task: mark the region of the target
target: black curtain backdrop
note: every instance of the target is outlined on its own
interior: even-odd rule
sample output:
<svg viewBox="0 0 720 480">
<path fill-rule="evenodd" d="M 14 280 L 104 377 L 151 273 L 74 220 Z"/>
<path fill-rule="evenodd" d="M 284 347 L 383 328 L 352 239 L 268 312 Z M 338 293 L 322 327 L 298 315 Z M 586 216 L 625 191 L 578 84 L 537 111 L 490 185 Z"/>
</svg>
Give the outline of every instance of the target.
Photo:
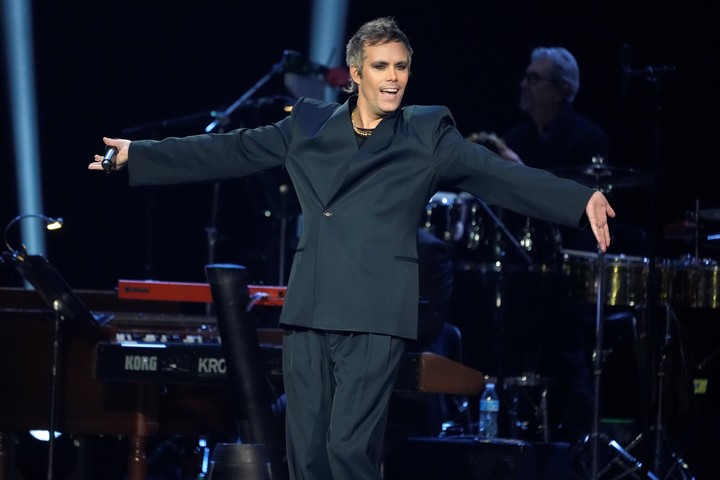
<svg viewBox="0 0 720 480">
<path fill-rule="evenodd" d="M 45 214 L 64 217 L 65 229 L 48 236 L 48 256 L 76 288 L 112 288 L 119 278 L 201 281 L 208 253 L 206 228 L 211 220 L 213 185 L 191 185 L 129 190 L 125 173 L 108 176 L 85 171 L 93 154 L 102 151 L 102 135 L 142 138 L 200 133 L 210 120 L 209 111 L 225 109 L 271 70 L 286 49 L 308 52 L 312 1 L 276 2 L 55 2 L 36 0 L 33 4 L 39 132 Z M 611 165 L 659 173 L 657 198 L 651 188 L 616 191 L 612 199 L 620 218 L 651 228 L 683 220 L 698 200 L 703 208 L 720 208 L 714 171 L 714 134 L 720 52 L 716 26 L 718 9 L 714 2 L 693 0 L 682 5 L 653 2 L 465 2 L 450 0 L 421 8 L 417 2 L 351 1 L 347 37 L 364 21 L 382 15 L 394 15 L 416 49 L 405 104 L 444 104 L 451 108 L 461 132 L 493 131 L 501 133 L 523 117 L 517 106 L 519 79 L 532 47 L 562 45 L 573 51 L 581 67 L 581 86 L 575 108 L 607 129 L 612 141 Z M 280 217 L 286 217 L 291 249 L 296 210 L 292 202 L 283 210 L 277 188 L 287 180 L 277 171 L 224 184 L 219 188 L 216 261 L 234 261 L 247 264 L 253 281 L 274 284 L 278 279 Z M 0 222 L 4 224 L 17 214 L 15 171 L 8 98 L 3 92 Z M 276 96 L 289 95 L 278 76 L 254 94 L 255 102 L 234 114 L 230 127 L 253 126 L 282 116 Z M 620 52 L 624 44 L 630 45 L 632 67 L 674 65 L 677 72 L 661 77 L 655 85 L 638 78 L 628 79 L 621 74 Z M 692 253 L 692 245 L 658 238 L 659 256 L 673 256 Z M 654 140 L 654 118 L 659 118 L 661 144 L 658 152 Z"/>
</svg>

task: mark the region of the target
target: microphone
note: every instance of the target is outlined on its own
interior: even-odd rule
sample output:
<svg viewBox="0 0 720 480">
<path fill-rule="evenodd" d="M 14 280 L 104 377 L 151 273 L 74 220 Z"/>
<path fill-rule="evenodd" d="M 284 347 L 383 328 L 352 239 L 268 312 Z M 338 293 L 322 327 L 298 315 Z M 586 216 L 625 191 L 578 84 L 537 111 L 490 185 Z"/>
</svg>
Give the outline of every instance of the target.
<svg viewBox="0 0 720 480">
<path fill-rule="evenodd" d="M 116 147 L 107 146 L 101 165 L 103 169 L 106 173 L 111 173 L 115 162 L 115 157 L 118 151 Z"/>
<path fill-rule="evenodd" d="M 336 87 L 342 87 L 347 84 L 348 76 L 347 70 L 343 67 L 329 68 L 323 65 L 314 62 L 307 58 L 297 51 L 291 50 L 284 50 L 283 55 L 283 65 L 285 72 L 306 75 L 315 75 L 322 76 L 325 81 L 330 85 Z"/>
</svg>

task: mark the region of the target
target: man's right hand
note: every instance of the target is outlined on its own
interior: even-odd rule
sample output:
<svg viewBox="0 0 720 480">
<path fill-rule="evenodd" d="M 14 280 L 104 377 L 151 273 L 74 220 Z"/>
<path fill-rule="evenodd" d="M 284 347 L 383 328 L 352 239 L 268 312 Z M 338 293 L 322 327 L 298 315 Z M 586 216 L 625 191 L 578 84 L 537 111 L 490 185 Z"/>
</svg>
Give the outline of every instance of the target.
<svg viewBox="0 0 720 480">
<path fill-rule="evenodd" d="M 112 171 L 116 171 L 124 167 L 128 160 L 128 154 L 131 141 L 126 139 L 116 139 L 105 137 L 103 137 L 103 141 L 107 147 L 113 147 L 117 149 L 117 152 L 113 160 Z M 94 157 L 94 161 L 88 165 L 88 170 L 95 170 L 104 171 L 102 164 L 105 155 L 96 155 Z"/>
</svg>

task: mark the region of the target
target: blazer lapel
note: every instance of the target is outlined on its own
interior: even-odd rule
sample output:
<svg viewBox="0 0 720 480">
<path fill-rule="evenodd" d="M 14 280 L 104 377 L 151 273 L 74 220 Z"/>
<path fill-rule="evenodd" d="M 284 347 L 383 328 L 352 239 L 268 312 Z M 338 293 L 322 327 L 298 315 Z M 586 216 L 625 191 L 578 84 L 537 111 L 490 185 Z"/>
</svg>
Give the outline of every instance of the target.
<svg viewBox="0 0 720 480">
<path fill-rule="evenodd" d="M 361 147 L 357 151 L 355 155 L 348 156 L 339 170 L 332 184 L 327 204 L 341 193 L 344 185 L 357 174 L 367 167 L 369 162 L 378 157 L 378 153 L 387 148 L 392 141 L 396 128 L 397 120 L 400 114 L 400 109 L 382 120 L 378 125 L 371 136 L 365 140 Z M 350 109 L 349 106 L 346 110 L 346 117 L 344 117 L 353 142 L 357 146 L 357 140 L 351 124 L 349 113 Z M 344 106 L 348 106 L 347 102 Z"/>
<path fill-rule="evenodd" d="M 355 160 L 362 149 L 357 149 L 357 144 L 350 117 L 350 111 L 356 104 L 356 96 L 350 98 L 339 108 L 332 115 L 328 122 L 328 126 L 339 135 L 343 148 L 347 145 L 349 154 L 343 157 L 341 166 L 339 167 L 328 191 L 328 195 L 325 199 L 325 205 L 332 201 L 345 181 L 348 172 L 351 165 Z"/>
</svg>

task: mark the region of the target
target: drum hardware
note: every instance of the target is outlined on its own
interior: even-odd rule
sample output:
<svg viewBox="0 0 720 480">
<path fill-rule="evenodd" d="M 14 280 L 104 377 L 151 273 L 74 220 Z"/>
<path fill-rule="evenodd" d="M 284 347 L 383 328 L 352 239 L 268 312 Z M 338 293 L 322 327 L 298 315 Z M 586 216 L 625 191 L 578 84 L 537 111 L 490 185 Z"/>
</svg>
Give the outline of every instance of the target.
<svg viewBox="0 0 720 480">
<path fill-rule="evenodd" d="M 620 186 L 651 186 L 649 194 L 651 208 L 649 218 L 650 224 L 655 231 L 660 231 L 659 205 L 661 205 L 660 188 L 663 183 L 661 139 L 662 139 L 660 111 L 662 111 L 660 99 L 661 86 L 660 77 L 676 71 L 674 66 L 632 68 L 630 61 L 630 45 L 622 45 L 621 56 L 623 71 L 626 78 L 640 78 L 651 89 L 650 113 L 652 140 L 650 165 L 654 166 L 650 176 L 630 169 L 617 169 L 618 180 L 608 182 L 613 184 L 613 188 Z M 643 332 L 643 336 L 651 339 L 649 353 L 657 354 L 656 347 L 657 329 L 660 323 L 656 321 L 656 310 L 662 295 L 660 285 L 672 285 L 672 280 L 661 279 L 658 272 L 667 269 L 656 268 L 657 235 L 649 235 L 648 240 L 648 267 L 646 303 L 645 307 L 647 332 Z M 695 478 L 690 472 L 686 464 L 675 454 L 671 451 L 673 465 L 662 477 L 656 476 L 660 469 L 660 448 L 664 440 L 669 441 L 661 424 L 662 410 L 661 394 L 656 400 L 655 436 L 651 456 L 646 462 L 654 468 L 654 473 L 650 472 L 639 462 L 631 462 L 632 469 L 628 469 L 628 474 L 637 467 L 642 470 L 641 478 L 685 480 L 691 480 Z M 669 341 L 669 327 L 672 310 L 668 308 L 668 297 L 661 302 L 665 307 L 665 340 L 660 348 L 660 354 L 657 381 L 662 382 L 668 352 L 666 346 Z M 642 441 L 643 432 L 629 444 L 628 448 L 634 448 Z M 598 310 L 602 309 L 602 297 L 598 294 Z M 671 268 L 670 275 L 665 275 L 671 278 L 674 274 Z M 658 385 L 655 394 L 661 389 Z"/>
<path fill-rule="evenodd" d="M 504 389 L 510 396 L 510 406 L 508 414 L 510 422 L 510 438 L 522 438 L 521 431 L 526 433 L 534 426 L 537 434 L 541 435 L 544 442 L 550 442 L 549 435 L 550 431 L 548 411 L 548 395 L 549 387 L 554 383 L 553 379 L 543 377 L 533 374 L 526 374 L 516 377 L 505 377 L 504 382 Z M 532 420 L 523 418 L 523 406 L 530 406 Z M 534 397 L 531 390 L 539 390 Z M 533 426 L 533 419 L 537 424 Z"/>
<path fill-rule="evenodd" d="M 665 386 L 665 381 L 668 370 L 668 363 L 670 352 L 670 344 L 672 337 L 672 321 L 678 322 L 677 317 L 670 304 L 666 303 L 665 307 L 663 341 L 660 347 L 656 380 L 657 396 L 655 418 L 652 430 L 654 436 L 653 449 L 653 464 L 655 472 L 661 472 L 661 467 L 663 444 L 669 443 L 663 421 Z M 685 461 L 674 452 L 670 450 L 669 455 L 671 461 L 663 478 L 678 478 L 684 480 L 694 480 L 695 478 Z"/>
<path fill-rule="evenodd" d="M 672 325 L 679 322 L 671 304 L 672 298 L 676 293 L 661 298 L 655 293 L 660 285 L 658 271 L 655 267 L 655 263 L 650 263 L 650 273 L 648 279 L 648 304 L 646 308 L 650 317 L 649 328 L 645 335 L 649 342 L 650 347 L 648 353 L 655 357 L 656 371 L 654 377 L 650 379 L 652 383 L 650 390 L 654 392 L 654 399 L 655 405 L 654 416 L 647 432 L 641 432 L 631 443 L 633 447 L 640 444 L 645 438 L 645 433 L 649 433 L 648 438 L 648 461 L 652 466 L 653 472 L 663 479 L 688 480 L 695 480 L 694 476 L 685 462 L 673 449 L 662 419 L 665 413 L 666 381 L 669 370 L 669 366 L 673 333 Z M 660 322 L 654 322 L 654 314 L 650 311 L 655 311 L 656 306 L 663 308 L 662 323 L 662 332 L 657 332 L 653 324 L 660 326 Z M 670 285 L 671 291 L 675 286 L 675 280 L 678 270 L 674 264 L 672 271 Z"/>
<path fill-rule="evenodd" d="M 493 237 L 487 246 L 493 248 L 500 244 L 501 238 L 506 238 L 522 258 L 523 262 L 533 266 L 533 261 L 526 246 L 522 245 L 505 224 L 490 207 L 487 203 L 471 194 L 466 192 L 456 193 L 440 191 L 433 195 L 426 207 L 422 228 L 433 233 L 438 237 L 450 244 L 451 248 L 475 252 L 484 246 L 483 241 L 487 239 L 487 234 L 492 230 Z M 488 260 L 492 262 L 499 262 L 505 254 L 500 251 L 494 251 Z M 526 237 L 533 234 L 529 229 L 523 236 L 524 243 L 532 248 L 534 241 L 528 241 Z M 483 222 L 480 213 L 487 215 L 490 219 L 487 225 Z"/>
<path fill-rule="evenodd" d="M 594 156 L 589 165 L 562 167 L 553 170 L 554 173 L 561 177 L 572 179 L 587 186 L 593 187 L 606 194 L 615 189 L 626 188 L 645 187 L 651 185 L 652 179 L 649 174 L 631 168 L 615 167 L 608 165 L 603 157 L 599 156 Z"/>
<path fill-rule="evenodd" d="M 720 221 L 720 209 L 700 209 L 699 201 L 696 200 L 694 211 L 686 213 L 687 218 L 680 222 L 668 224 L 663 227 L 663 235 L 666 240 L 683 241 L 693 246 L 695 258 L 701 256 L 701 247 L 716 247 L 720 245 L 711 243 L 720 241 L 720 225 L 716 223 Z"/>
<path fill-rule="evenodd" d="M 648 303 L 648 281 L 650 273 L 650 259 L 646 257 L 634 256 L 622 254 L 604 254 L 606 258 L 604 271 L 605 291 L 604 301 L 607 306 L 615 306 L 642 307 Z M 568 249 L 561 249 L 563 273 L 573 279 L 569 294 L 572 298 L 594 304 L 597 286 L 596 265 L 598 253 Z M 673 270 L 669 261 L 663 259 L 655 261 L 654 267 L 659 273 L 659 289 L 656 295 L 660 300 L 665 301 L 670 298 L 673 278 Z"/>
<path fill-rule="evenodd" d="M 588 469 L 592 480 L 610 475 L 614 478 L 623 478 L 629 475 L 634 478 L 691 480 L 695 478 L 682 458 L 671 449 L 665 448 L 669 443 L 663 423 L 665 387 L 672 333 L 672 321 L 678 321 L 670 303 L 683 298 L 686 304 L 712 306 L 711 300 L 702 297 L 695 292 L 707 291 L 707 284 L 697 280 L 693 273 L 688 273 L 687 282 L 692 288 L 681 282 L 683 272 L 693 272 L 692 267 L 698 268 L 698 262 L 674 263 L 664 260 L 651 262 L 648 258 L 563 250 L 565 273 L 578 273 L 573 269 L 567 269 L 581 258 L 584 291 L 580 291 L 583 300 L 589 300 L 587 293 L 590 285 L 595 292 L 596 324 L 595 336 L 596 344 L 593 352 L 594 380 L 593 430 L 580 444 L 574 447 L 574 468 Z M 609 318 L 603 312 L 605 305 L 641 307 L 652 310 L 658 303 L 664 307 L 664 331 L 656 335 L 663 340 L 657 352 L 653 346 L 649 353 L 658 354 L 656 377 L 651 380 L 657 396 L 649 438 L 653 442 L 650 446 L 651 459 L 647 462 L 652 470 L 629 452 L 644 441 L 645 433 L 640 433 L 624 448 L 604 434 L 599 434 L 599 389 L 604 357 L 608 352 L 603 349 L 605 323 Z M 713 292 L 718 292 L 720 275 L 713 266 L 711 278 L 715 281 Z M 593 281 L 588 273 L 591 265 L 595 267 Z M 664 469 L 667 475 L 659 477 L 657 473 Z M 706 261 L 699 264 L 705 266 L 713 264 Z M 636 291 L 647 292 L 640 296 Z M 710 298 L 718 299 L 715 293 Z M 655 340 L 650 340 L 651 344 L 655 346 Z"/>
<path fill-rule="evenodd" d="M 715 260 L 692 257 L 688 257 L 677 262 L 673 279 L 671 300 L 674 304 L 692 308 L 708 308 L 713 309 L 720 308 L 720 267 Z"/>
<path fill-rule="evenodd" d="M 522 247 L 528 252 L 532 251 L 535 245 L 533 234 L 533 229 L 531 226 L 530 217 L 526 217 L 526 221 L 522 230 L 519 242 Z"/>
<path fill-rule="evenodd" d="M 476 250 L 480 246 L 482 237 L 481 232 L 481 226 L 477 216 L 478 212 L 478 204 L 473 204 L 470 208 L 470 224 L 468 230 L 468 239 L 466 245 L 467 248 L 472 251 Z"/>
<path fill-rule="evenodd" d="M 720 308 L 720 268 L 715 260 L 701 258 L 701 246 L 706 246 L 708 242 L 720 239 L 720 234 L 703 232 L 706 227 L 708 221 L 720 220 L 720 209 L 701 209 L 699 203 L 696 199 L 694 211 L 690 220 L 664 226 L 663 232 L 666 239 L 675 240 L 683 240 L 694 245 L 694 256 L 689 256 L 677 262 L 673 282 L 672 302 L 692 308 Z"/>
<path fill-rule="evenodd" d="M 425 217 L 423 224 L 424 229 L 433 233 L 441 239 L 447 242 L 455 242 L 462 238 L 464 231 L 464 221 L 466 214 L 464 199 L 455 193 L 440 191 L 433 195 L 433 196 L 426 206 Z M 434 225 L 439 219 L 440 223 L 439 227 L 440 231 L 434 231 Z"/>
<path fill-rule="evenodd" d="M 605 359 L 604 342 L 605 300 L 606 262 L 604 253 L 598 252 L 596 259 L 596 266 L 595 335 L 595 346 L 592 354 L 594 395 L 593 400 L 593 414 L 591 432 L 580 441 L 572 450 L 573 464 L 576 477 L 585 478 L 582 473 L 589 473 L 589 480 L 598 480 L 601 475 L 610 474 L 615 478 L 624 478 L 630 475 L 634 478 L 647 478 L 653 480 L 659 480 L 652 472 L 648 471 L 644 465 L 617 442 L 599 431 L 600 423 L 600 390 L 602 370 Z M 640 440 L 636 439 L 631 443 L 631 447 Z M 601 469 L 601 453 L 604 466 Z M 583 471 L 589 468 L 589 472 Z"/>
<path fill-rule="evenodd" d="M 487 215 L 492 219 L 494 223 L 513 246 L 528 265 L 532 265 L 533 261 L 528 252 L 520 243 L 508 229 L 504 222 L 495 214 L 488 204 L 477 197 L 475 197 L 480 206 L 481 206 Z"/>
</svg>

